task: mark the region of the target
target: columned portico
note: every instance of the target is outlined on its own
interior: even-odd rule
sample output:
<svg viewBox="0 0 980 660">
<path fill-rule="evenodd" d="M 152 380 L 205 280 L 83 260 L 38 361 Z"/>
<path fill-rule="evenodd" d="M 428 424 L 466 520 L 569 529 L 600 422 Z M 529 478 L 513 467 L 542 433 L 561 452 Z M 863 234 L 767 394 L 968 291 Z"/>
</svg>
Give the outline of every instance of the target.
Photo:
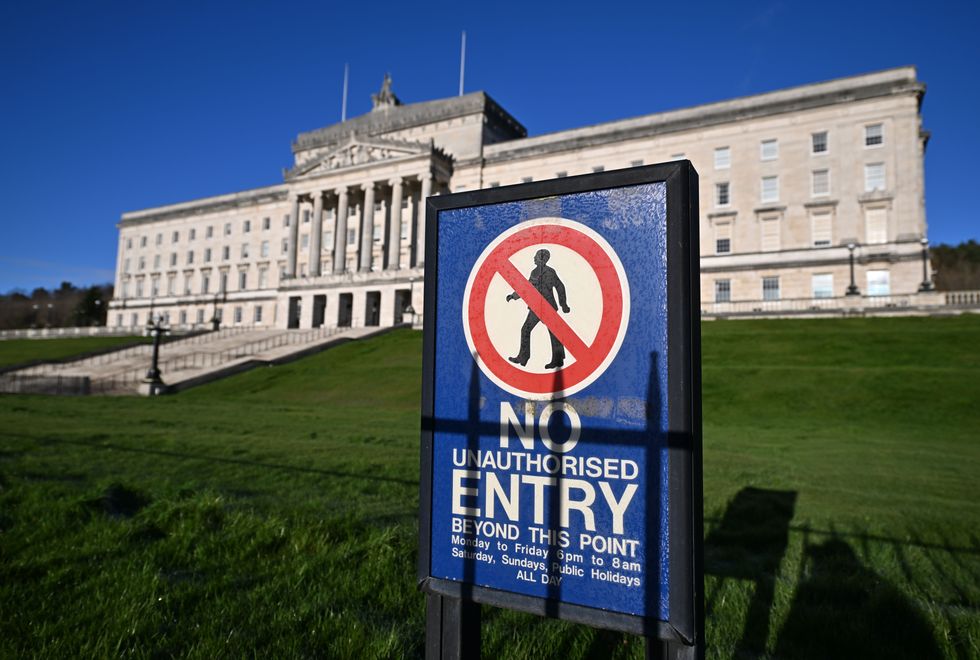
<svg viewBox="0 0 980 660">
<path fill-rule="evenodd" d="M 347 222 L 349 200 L 348 197 L 348 188 L 346 186 L 336 189 L 338 200 L 334 238 L 333 265 L 333 273 L 338 274 L 345 272 L 346 264 Z"/>
<path fill-rule="evenodd" d="M 308 273 L 312 277 L 318 277 L 321 273 L 322 247 L 321 245 L 322 233 L 323 197 L 323 191 L 317 191 L 313 193 L 313 206 L 312 229 L 310 239 L 310 247 Z"/>
<path fill-rule="evenodd" d="M 388 181 L 391 187 L 390 222 L 388 239 L 386 248 L 387 260 L 385 267 L 389 269 L 400 269 L 402 206 L 402 179 L 398 177 Z"/>
<path fill-rule="evenodd" d="M 293 194 L 290 198 L 289 233 L 287 244 L 287 254 L 286 277 L 293 278 L 296 276 L 299 211 L 300 200 L 298 194 Z"/>
<path fill-rule="evenodd" d="M 372 271 L 372 259 L 374 228 L 375 184 L 371 182 L 361 186 L 364 191 L 364 202 L 362 212 L 362 218 L 360 234 L 360 245 L 358 269 L 362 272 Z"/>
</svg>

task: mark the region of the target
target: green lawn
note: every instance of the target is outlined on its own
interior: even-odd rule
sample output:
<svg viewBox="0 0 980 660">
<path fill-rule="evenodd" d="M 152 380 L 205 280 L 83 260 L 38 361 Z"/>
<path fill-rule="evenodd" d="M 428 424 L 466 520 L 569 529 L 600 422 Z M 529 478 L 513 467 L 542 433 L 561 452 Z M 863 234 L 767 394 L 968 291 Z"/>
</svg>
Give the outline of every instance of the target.
<svg viewBox="0 0 980 660">
<path fill-rule="evenodd" d="M 127 336 L 120 337 L 96 336 L 91 337 L 38 339 L 17 339 L 0 341 L 0 367 L 42 360 L 57 360 L 93 351 L 97 351 L 150 340 L 147 338 Z"/>
<path fill-rule="evenodd" d="M 420 334 L 405 330 L 341 347 L 289 365 L 257 370 L 165 399 L 0 397 L 0 657 L 152 656 L 231 657 L 420 657 L 424 641 L 423 597 L 415 590 Z M 980 658 L 980 316 L 944 319 L 908 319 L 712 322 L 703 327 L 707 634 L 710 658 L 780 657 Z M 484 607 L 484 657 L 642 658 L 641 640 Z"/>
</svg>

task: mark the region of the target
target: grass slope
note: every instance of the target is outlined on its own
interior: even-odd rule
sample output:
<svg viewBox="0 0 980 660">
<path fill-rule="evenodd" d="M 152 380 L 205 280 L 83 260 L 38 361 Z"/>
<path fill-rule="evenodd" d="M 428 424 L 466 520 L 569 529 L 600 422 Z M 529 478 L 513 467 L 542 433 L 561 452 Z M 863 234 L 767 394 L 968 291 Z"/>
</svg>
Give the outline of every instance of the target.
<svg viewBox="0 0 980 660">
<path fill-rule="evenodd" d="M 42 360 L 56 360 L 78 355 L 85 353 L 149 340 L 145 338 L 133 337 L 107 337 L 56 338 L 48 339 L 16 339 L 0 341 L 0 367 Z"/>
<path fill-rule="evenodd" d="M 0 397 L 0 656 L 223 656 L 418 657 L 424 642 L 423 598 L 414 589 L 418 464 L 419 334 L 399 330 L 374 340 L 352 343 L 287 366 L 257 370 L 165 399 Z M 715 322 L 703 328 L 707 634 L 711 658 L 746 657 L 980 657 L 980 448 L 977 443 L 980 317 L 909 319 Z M 641 640 L 484 607 L 485 657 L 643 657 Z"/>
</svg>

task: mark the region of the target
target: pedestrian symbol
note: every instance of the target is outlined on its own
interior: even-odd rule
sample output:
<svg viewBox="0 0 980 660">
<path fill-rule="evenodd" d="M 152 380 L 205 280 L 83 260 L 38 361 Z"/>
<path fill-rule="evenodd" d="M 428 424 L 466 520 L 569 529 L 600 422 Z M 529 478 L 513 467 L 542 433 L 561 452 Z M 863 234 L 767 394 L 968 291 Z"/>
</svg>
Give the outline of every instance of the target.
<svg viewBox="0 0 980 660">
<path fill-rule="evenodd" d="M 463 327 L 471 353 L 487 377 L 508 392 L 530 399 L 554 399 L 573 394 L 594 382 L 611 363 L 623 341 L 629 318 L 629 285 L 620 259 L 605 239 L 582 223 L 562 218 L 538 218 L 508 229 L 489 244 L 474 264 L 465 289 L 463 305 Z M 539 324 L 545 326 L 547 333 L 536 329 Z M 534 266 L 526 276 L 528 265 Z"/>
</svg>

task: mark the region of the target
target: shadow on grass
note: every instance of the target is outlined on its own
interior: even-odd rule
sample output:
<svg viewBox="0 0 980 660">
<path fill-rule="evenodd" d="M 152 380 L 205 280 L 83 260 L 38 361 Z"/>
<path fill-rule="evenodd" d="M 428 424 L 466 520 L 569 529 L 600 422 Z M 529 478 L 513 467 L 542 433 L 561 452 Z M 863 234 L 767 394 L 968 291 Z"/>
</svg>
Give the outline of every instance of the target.
<svg viewBox="0 0 980 660">
<path fill-rule="evenodd" d="M 913 658 L 927 660 L 943 657 L 927 620 L 901 592 L 878 574 L 864 566 L 847 543 L 839 539 L 831 539 L 819 544 L 806 546 L 804 550 L 805 578 L 798 586 L 789 614 L 777 640 L 775 651 L 777 657 L 808 659 L 843 658 Z"/>
<path fill-rule="evenodd" d="M 718 576 L 722 581 L 727 578 L 749 580 L 755 583 L 738 650 L 742 652 L 760 654 L 764 651 L 769 633 L 769 620 L 775 592 L 775 580 L 788 545 L 790 522 L 794 516 L 797 491 L 781 491 L 747 487 L 739 491 L 729 504 L 719 524 L 712 529 L 704 544 L 705 573 Z M 721 581 L 706 604 L 706 616 L 710 616 L 717 597 L 721 592 Z"/>
<path fill-rule="evenodd" d="M 20 436 L 29 439 L 46 443 L 75 445 L 91 448 L 162 456 L 174 458 L 198 460 L 216 463 L 233 464 L 246 466 L 353 479 L 357 479 L 375 482 L 380 481 L 418 487 L 418 480 L 397 478 L 374 474 L 362 474 L 283 464 L 262 462 L 237 458 L 220 457 L 167 450 L 130 447 L 97 441 L 72 440 L 47 436 L 39 439 L 32 436 Z"/>
</svg>

